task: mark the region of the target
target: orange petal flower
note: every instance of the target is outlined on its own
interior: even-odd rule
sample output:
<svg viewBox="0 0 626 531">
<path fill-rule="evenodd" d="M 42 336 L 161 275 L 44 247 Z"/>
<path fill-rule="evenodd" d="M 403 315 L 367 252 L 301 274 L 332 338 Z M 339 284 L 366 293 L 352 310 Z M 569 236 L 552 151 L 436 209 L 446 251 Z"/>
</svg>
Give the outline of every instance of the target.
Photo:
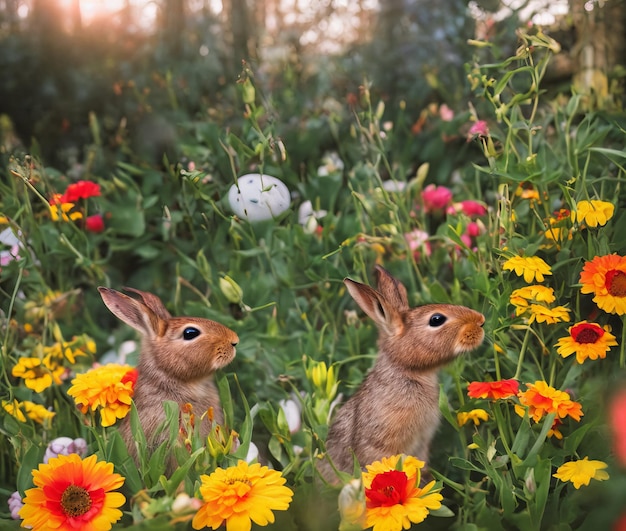
<svg viewBox="0 0 626 531">
<path fill-rule="evenodd" d="M 31 527 L 35 531 L 42 531 L 52 529 L 60 531 L 74 531 L 80 529 L 95 531 L 107 531 L 121 518 L 122 513 L 118 508 L 125 503 L 125 497 L 120 493 L 112 491 L 121 487 L 125 478 L 113 471 L 113 464 L 105 462 L 97 462 L 95 455 L 83 459 L 76 453 L 53 458 L 46 464 L 41 464 L 38 469 L 33 471 L 34 488 L 27 490 L 19 515 L 23 518 L 22 527 Z"/>
<path fill-rule="evenodd" d="M 617 346 L 616 338 L 609 331 L 594 323 L 589 323 L 582 321 L 569 328 L 569 336 L 560 338 L 557 343 L 557 352 L 564 358 L 569 356 L 575 353 L 577 363 L 582 364 L 587 359 L 595 360 L 599 358 L 604 359 L 611 346 Z"/>
<path fill-rule="evenodd" d="M 626 257 L 613 254 L 595 257 L 590 261 L 586 262 L 580 275 L 581 293 L 586 294 L 594 294 L 593 300 L 599 308 L 607 312 L 622 315 L 626 314 Z"/>
<path fill-rule="evenodd" d="M 508 379 L 491 382 L 471 382 L 468 387 L 468 396 L 471 398 L 486 398 L 492 400 L 496 400 L 505 399 L 517 395 L 519 387 L 519 383 L 514 379 Z"/>
<path fill-rule="evenodd" d="M 528 390 L 518 394 L 519 399 L 522 406 L 516 406 L 515 409 L 519 416 L 524 416 L 525 406 L 528 408 L 529 417 L 538 422 L 547 414 L 555 413 L 558 418 L 563 418 L 569 416 L 578 422 L 583 414 L 581 404 L 570 399 L 570 395 L 566 392 L 558 390 L 550 386 L 544 381 L 537 381 L 533 384 L 526 384 Z"/>
</svg>

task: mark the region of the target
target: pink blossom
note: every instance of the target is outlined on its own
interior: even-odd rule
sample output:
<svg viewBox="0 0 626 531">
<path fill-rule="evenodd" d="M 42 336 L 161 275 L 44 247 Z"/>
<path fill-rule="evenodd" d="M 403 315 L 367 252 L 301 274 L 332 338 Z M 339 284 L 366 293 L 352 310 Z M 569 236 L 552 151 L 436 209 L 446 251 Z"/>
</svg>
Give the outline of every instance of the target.
<svg viewBox="0 0 626 531">
<path fill-rule="evenodd" d="M 20 519 L 19 512 L 23 505 L 22 498 L 19 491 L 14 491 L 11 495 L 8 500 L 8 504 L 11 516 L 12 519 L 16 520 Z"/>
<path fill-rule="evenodd" d="M 448 122 L 453 120 L 455 115 L 453 110 L 451 109 L 444 103 L 439 108 L 439 115 L 442 121 L 444 121 Z"/>
<path fill-rule="evenodd" d="M 472 136 L 476 135 L 481 136 L 489 136 L 489 130 L 487 122 L 483 120 L 479 120 L 474 122 L 470 128 L 468 132 L 468 136 Z"/>
<path fill-rule="evenodd" d="M 481 203 L 476 201 L 470 200 L 465 200 L 454 205 L 456 208 L 458 205 L 458 210 L 459 210 L 468 216 L 482 216 L 486 214 L 487 210 L 485 206 Z"/>
<path fill-rule="evenodd" d="M 470 235 L 466 233 L 463 233 L 460 238 L 463 243 L 469 248 L 473 247 L 472 246 L 472 239 Z"/>
<path fill-rule="evenodd" d="M 419 259 L 419 254 L 422 250 L 426 256 L 430 256 L 431 252 L 431 246 L 429 240 L 429 234 L 422 230 L 416 229 L 412 231 L 404 234 L 405 239 L 411 252 Z"/>
<path fill-rule="evenodd" d="M 452 200 L 452 191 L 444 186 L 437 186 L 433 184 L 429 184 L 422 192 L 421 195 L 426 213 L 431 212 L 445 210 Z"/>
<path fill-rule="evenodd" d="M 469 222 L 466 228 L 465 234 L 472 238 L 476 238 L 481 232 L 481 229 L 479 224 L 475 222 Z"/>
</svg>

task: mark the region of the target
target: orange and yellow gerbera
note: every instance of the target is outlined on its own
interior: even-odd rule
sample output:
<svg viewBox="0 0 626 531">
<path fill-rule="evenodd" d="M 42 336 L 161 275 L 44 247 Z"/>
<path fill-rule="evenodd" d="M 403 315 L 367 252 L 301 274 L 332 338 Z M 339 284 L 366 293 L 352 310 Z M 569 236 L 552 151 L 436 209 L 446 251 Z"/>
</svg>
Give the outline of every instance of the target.
<svg viewBox="0 0 626 531">
<path fill-rule="evenodd" d="M 527 390 L 518 394 L 519 400 L 521 405 L 515 405 L 515 412 L 522 417 L 527 409 L 528 410 L 528 416 L 538 423 L 545 415 L 555 413 L 557 418 L 565 418 L 567 415 L 577 421 L 583 416 L 582 407 L 580 403 L 571 400 L 570 396 L 567 392 L 558 390 L 550 386 L 544 381 L 537 381 L 533 384 L 530 383 L 526 384 Z"/>
<path fill-rule="evenodd" d="M 599 308 L 607 312 L 622 315 L 626 314 L 626 257 L 614 255 L 596 256 L 590 261 L 586 262 L 580 275 L 581 293 L 594 295 L 593 300 Z"/>
<path fill-rule="evenodd" d="M 607 328 L 603 328 L 598 324 L 581 321 L 568 329 L 569 335 L 558 340 L 557 345 L 557 352 L 564 358 L 576 353 L 576 360 L 580 365 L 588 359 L 595 360 L 599 358 L 604 359 L 611 346 L 617 346 L 618 344 L 615 337 Z"/>
<path fill-rule="evenodd" d="M 428 515 L 430 510 L 440 509 L 442 497 L 437 490 L 433 490 L 435 484 L 434 480 L 420 489 L 421 469 L 425 463 L 411 456 L 395 455 L 366 466 L 367 471 L 363 473 L 363 484 L 365 489 L 366 505 L 365 527 L 372 527 L 374 531 L 397 531 L 410 528 L 412 523 L 416 524 L 422 522 Z"/>
<path fill-rule="evenodd" d="M 227 531 L 250 531 L 253 522 L 263 527 L 275 521 L 273 511 L 287 510 L 293 496 L 292 490 L 285 486 L 286 479 L 277 471 L 257 463 L 250 465 L 241 459 L 237 465 L 225 469 L 219 468 L 209 475 L 202 475 L 200 490 L 204 503 L 193 518 L 192 527 L 197 530 L 209 527 L 215 530 L 225 524 Z"/>
<path fill-rule="evenodd" d="M 90 370 L 86 373 L 77 375 L 72 381 L 72 385 L 68 391 L 68 395 L 72 396 L 83 412 L 99 410 L 102 426 L 111 426 L 119 419 L 124 418 L 130 410 L 137 374 L 137 370 L 126 365 L 108 364 Z"/>
<path fill-rule="evenodd" d="M 23 520 L 22 527 L 30 527 L 35 531 L 46 531 L 52 529 L 60 531 L 108 531 L 122 516 L 120 508 L 125 502 L 125 496 L 118 492 L 111 492 L 123 485 L 125 477 L 113 472 L 113 463 L 98 462 L 95 455 L 83 459 L 76 453 L 53 458 L 46 464 L 40 464 L 38 469 L 33 471 L 33 480 L 35 487 L 26 491 L 23 501 L 24 505 L 18 513 Z"/>
</svg>

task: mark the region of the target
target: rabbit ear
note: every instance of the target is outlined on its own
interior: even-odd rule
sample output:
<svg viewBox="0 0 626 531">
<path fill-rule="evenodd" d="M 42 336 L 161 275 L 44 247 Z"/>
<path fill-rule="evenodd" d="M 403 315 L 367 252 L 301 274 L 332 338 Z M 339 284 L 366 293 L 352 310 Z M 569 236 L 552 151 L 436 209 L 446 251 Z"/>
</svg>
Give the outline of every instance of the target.
<svg viewBox="0 0 626 531">
<path fill-rule="evenodd" d="M 155 295 L 151 293 L 141 291 L 134 288 L 124 287 L 124 291 L 132 292 L 140 296 L 144 304 L 153 311 L 156 315 L 165 320 L 173 318 L 169 312 L 165 307 L 160 298 Z"/>
<path fill-rule="evenodd" d="M 378 265 L 375 268 L 378 290 L 397 310 L 402 311 L 409 309 L 407 290 L 401 282 L 390 274 L 387 270 Z"/>
<path fill-rule="evenodd" d="M 144 303 L 138 300 L 132 298 L 115 290 L 104 287 L 98 287 L 102 300 L 109 310 L 121 320 L 141 333 L 148 338 L 154 338 L 160 335 L 163 327 L 164 321 Z"/>
<path fill-rule="evenodd" d="M 343 280 L 350 294 L 360 307 L 377 325 L 381 331 L 391 336 L 395 336 L 403 331 L 404 327 L 400 311 L 380 293 L 369 286 L 359 283 L 348 278 Z"/>
</svg>

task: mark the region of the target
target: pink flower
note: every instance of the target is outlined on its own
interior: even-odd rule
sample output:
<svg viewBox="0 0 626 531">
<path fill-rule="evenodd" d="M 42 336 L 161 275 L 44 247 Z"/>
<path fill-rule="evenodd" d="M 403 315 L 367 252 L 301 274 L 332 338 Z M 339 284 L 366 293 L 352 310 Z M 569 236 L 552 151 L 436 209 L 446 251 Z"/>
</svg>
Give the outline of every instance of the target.
<svg viewBox="0 0 626 531">
<path fill-rule="evenodd" d="M 487 213 L 487 209 L 483 204 L 476 201 L 470 200 L 464 200 L 459 203 L 461 211 L 468 216 L 472 217 L 475 216 L 482 216 Z"/>
<path fill-rule="evenodd" d="M 90 232 L 97 233 L 103 232 L 105 228 L 104 220 L 101 214 L 97 214 L 90 216 L 85 219 L 85 229 Z"/>
<path fill-rule="evenodd" d="M 613 435 L 613 444 L 616 457 L 622 466 L 626 467 L 626 389 L 620 389 L 612 398 L 609 408 L 609 413 L 610 423 L 612 427 Z"/>
<path fill-rule="evenodd" d="M 420 254 L 422 251 L 427 256 L 431 256 L 431 245 L 428 240 L 429 236 L 427 232 L 417 229 L 416 229 L 408 233 L 405 233 L 404 236 L 409 248 L 416 260 L 419 260 Z"/>
<path fill-rule="evenodd" d="M 453 120 L 454 118 L 454 111 L 451 109 L 444 103 L 439 108 L 439 115 L 442 121 L 444 121 L 448 122 Z"/>
<path fill-rule="evenodd" d="M 451 202 L 452 198 L 452 191 L 444 186 L 437 186 L 433 184 L 430 184 L 422 191 L 421 195 L 425 211 L 428 212 L 440 211 L 445 210 Z"/>
<path fill-rule="evenodd" d="M 481 228 L 479 224 L 475 222 L 469 222 L 466 228 L 466 232 L 465 232 L 468 236 L 472 238 L 476 238 L 481 232 Z"/>
<path fill-rule="evenodd" d="M 489 130 L 487 122 L 483 120 L 479 120 L 474 122 L 470 128 L 468 132 L 468 136 L 471 137 L 476 135 L 481 136 L 489 136 Z"/>
</svg>

